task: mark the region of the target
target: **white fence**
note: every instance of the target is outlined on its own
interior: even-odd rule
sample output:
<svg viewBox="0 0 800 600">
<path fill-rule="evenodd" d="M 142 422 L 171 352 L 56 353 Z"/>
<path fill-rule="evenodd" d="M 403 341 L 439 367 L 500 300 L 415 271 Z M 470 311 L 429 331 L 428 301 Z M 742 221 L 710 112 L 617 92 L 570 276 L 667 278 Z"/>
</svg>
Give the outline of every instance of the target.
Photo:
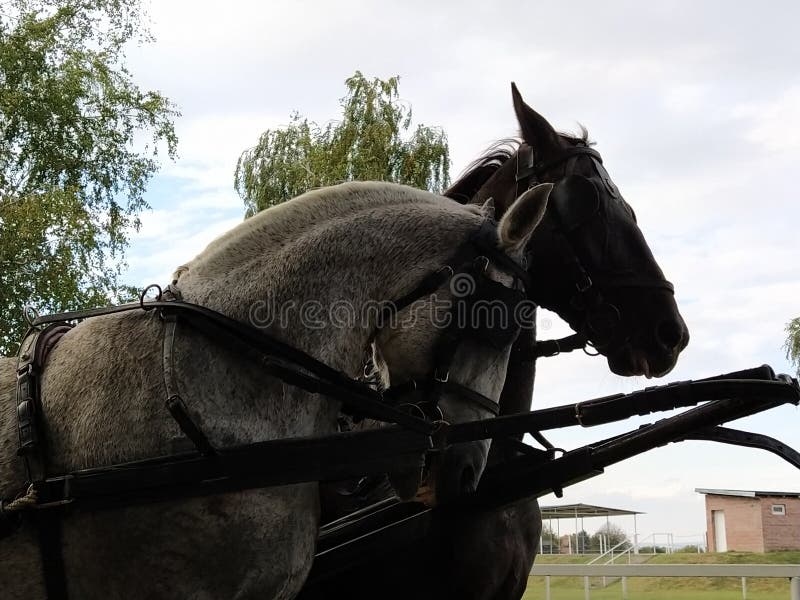
<svg viewBox="0 0 800 600">
<path fill-rule="evenodd" d="M 769 578 L 790 578 L 790 600 L 800 600 L 800 565 L 715 564 L 676 564 L 672 565 L 662 564 L 655 565 L 647 564 L 605 564 L 601 565 L 573 564 L 535 564 L 531 571 L 531 576 L 545 576 L 545 599 L 550 600 L 550 576 L 567 577 L 584 577 L 584 600 L 590 600 L 589 577 L 621 577 L 621 596 L 623 600 L 628 600 L 627 587 L 627 577 L 741 577 L 743 600 L 747 599 L 746 579 L 750 577 Z"/>
</svg>

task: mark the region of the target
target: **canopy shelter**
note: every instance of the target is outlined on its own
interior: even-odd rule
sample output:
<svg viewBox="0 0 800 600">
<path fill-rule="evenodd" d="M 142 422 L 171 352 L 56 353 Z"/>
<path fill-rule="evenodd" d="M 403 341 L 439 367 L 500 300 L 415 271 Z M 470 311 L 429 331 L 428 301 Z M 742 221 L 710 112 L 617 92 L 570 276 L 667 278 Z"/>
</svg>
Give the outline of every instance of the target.
<svg viewBox="0 0 800 600">
<path fill-rule="evenodd" d="M 540 507 L 543 522 L 549 521 L 550 530 L 553 531 L 552 520 L 556 520 L 556 533 L 560 540 L 560 519 L 574 519 L 575 527 L 575 540 L 578 541 L 579 525 L 580 519 L 580 530 L 583 530 L 583 518 L 605 517 L 608 526 L 610 516 L 633 516 L 634 532 L 633 544 L 634 552 L 638 554 L 638 530 L 636 516 L 645 513 L 626 509 L 612 508 L 580 503 L 576 504 Z M 540 539 L 540 552 L 544 551 L 543 543 Z M 572 545 L 570 540 L 569 552 L 573 553 Z M 575 553 L 580 553 L 581 548 L 575 548 Z"/>
</svg>

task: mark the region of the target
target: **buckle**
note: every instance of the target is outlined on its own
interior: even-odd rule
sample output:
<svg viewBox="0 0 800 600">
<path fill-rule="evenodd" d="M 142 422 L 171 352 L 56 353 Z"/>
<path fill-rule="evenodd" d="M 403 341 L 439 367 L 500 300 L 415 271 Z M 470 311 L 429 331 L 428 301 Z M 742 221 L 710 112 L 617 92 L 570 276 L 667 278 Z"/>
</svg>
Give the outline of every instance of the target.
<svg viewBox="0 0 800 600">
<path fill-rule="evenodd" d="M 439 383 L 447 383 L 449 379 L 449 369 L 444 369 L 443 373 L 440 371 L 441 367 L 436 367 L 434 371 L 434 380 Z"/>
</svg>

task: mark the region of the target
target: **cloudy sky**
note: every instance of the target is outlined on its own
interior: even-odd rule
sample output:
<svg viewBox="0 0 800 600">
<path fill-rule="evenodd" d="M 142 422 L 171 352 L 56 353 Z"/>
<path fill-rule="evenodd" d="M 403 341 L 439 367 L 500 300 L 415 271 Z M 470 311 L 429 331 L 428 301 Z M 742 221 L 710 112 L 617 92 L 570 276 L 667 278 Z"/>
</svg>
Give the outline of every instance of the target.
<svg viewBox="0 0 800 600">
<path fill-rule="evenodd" d="M 586 124 L 613 178 L 637 213 L 641 226 L 668 277 L 675 283 L 677 297 L 693 339 L 668 381 L 697 378 L 769 362 L 780 373 L 791 369 L 782 352 L 784 324 L 800 313 L 800 210 L 796 201 L 800 154 L 800 48 L 797 38 L 800 5 L 789 1 L 768 4 L 717 2 L 416 2 L 194 2 L 153 2 L 150 12 L 157 43 L 132 51 L 129 62 L 139 84 L 169 95 L 181 109 L 179 160 L 164 166 L 146 193 L 151 206 L 130 250 L 128 280 L 137 284 L 167 281 L 172 268 L 190 259 L 214 237 L 241 221 L 244 209 L 232 186 L 235 160 L 265 129 L 281 126 L 295 110 L 321 123 L 336 118 L 344 80 L 357 69 L 372 77 L 401 76 L 401 97 L 413 105 L 416 122 L 443 127 L 449 137 L 455 175 L 494 140 L 517 133 L 508 85 L 515 80 L 527 101 L 560 129 L 576 131 L 578 122 Z M 582 502 L 641 510 L 639 532 L 670 531 L 682 541 L 698 540 L 705 528 L 702 497 L 692 491 L 697 487 L 800 491 L 800 474 L 770 454 L 697 442 L 662 448 L 607 470 L 605 475 L 567 490 L 563 502 Z M 604 360 L 575 354 L 541 362 L 534 405 L 544 407 L 650 385 L 644 378 L 623 379 L 609 373 Z M 734 424 L 773 435 L 799 447 L 800 413 L 792 406 Z M 644 419 L 594 431 L 566 430 L 553 436 L 558 444 L 572 448 L 650 420 Z M 563 335 L 565 326 L 549 313 L 539 318 L 543 335 Z M 591 532 L 602 524 L 586 522 Z M 546 496 L 544 504 L 562 502 Z"/>
</svg>

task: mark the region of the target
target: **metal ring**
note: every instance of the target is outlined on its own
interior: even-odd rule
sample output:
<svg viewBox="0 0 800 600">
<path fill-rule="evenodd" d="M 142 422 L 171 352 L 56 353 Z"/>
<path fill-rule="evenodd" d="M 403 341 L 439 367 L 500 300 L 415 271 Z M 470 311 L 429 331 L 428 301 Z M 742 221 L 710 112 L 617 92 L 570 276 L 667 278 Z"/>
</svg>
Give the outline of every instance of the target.
<svg viewBox="0 0 800 600">
<path fill-rule="evenodd" d="M 454 274 L 454 269 L 450 265 L 446 265 L 442 267 L 437 271 L 437 274 L 442 274 L 447 273 L 447 278 L 451 278 Z"/>
<path fill-rule="evenodd" d="M 31 305 L 25 305 L 23 308 L 23 316 L 29 326 L 33 327 L 35 320 L 39 318 L 39 314 L 37 310 Z"/>
<path fill-rule="evenodd" d="M 591 342 L 587 340 L 587 341 L 583 348 L 582 349 L 583 351 L 586 355 L 594 357 L 595 356 L 599 356 L 601 353 Z M 596 352 L 591 352 L 587 349 L 590 348 L 594 348 Z"/>
<path fill-rule="evenodd" d="M 397 408 L 399 410 L 404 408 L 402 407 L 408 407 L 417 411 L 423 420 L 427 420 L 427 415 L 423 409 L 419 405 L 415 403 L 404 403 L 398 405 Z M 407 411 L 407 414 L 413 415 L 413 411 Z"/>
<path fill-rule="evenodd" d="M 443 418 L 436 420 L 432 421 L 433 430 L 431 435 L 435 435 L 452 424 Z"/>
<path fill-rule="evenodd" d="M 488 257 L 482 255 L 475 258 L 473 262 L 476 268 L 478 273 L 484 273 L 487 271 L 490 264 L 490 261 Z M 481 263 L 484 265 L 481 268 Z"/>
<path fill-rule="evenodd" d="M 440 407 L 438 403 L 433 403 L 433 407 L 438 413 L 438 419 L 434 418 L 432 420 L 433 424 L 442 423 L 450 424 L 444 419 L 444 417 L 443 412 Z"/>
<path fill-rule="evenodd" d="M 145 307 L 145 299 L 147 295 L 151 290 L 156 289 L 158 293 L 154 299 L 155 302 L 161 301 L 163 293 L 162 288 L 157 284 L 150 284 L 142 290 L 139 297 L 140 307 L 144 310 L 150 310 L 151 307 Z"/>
</svg>

